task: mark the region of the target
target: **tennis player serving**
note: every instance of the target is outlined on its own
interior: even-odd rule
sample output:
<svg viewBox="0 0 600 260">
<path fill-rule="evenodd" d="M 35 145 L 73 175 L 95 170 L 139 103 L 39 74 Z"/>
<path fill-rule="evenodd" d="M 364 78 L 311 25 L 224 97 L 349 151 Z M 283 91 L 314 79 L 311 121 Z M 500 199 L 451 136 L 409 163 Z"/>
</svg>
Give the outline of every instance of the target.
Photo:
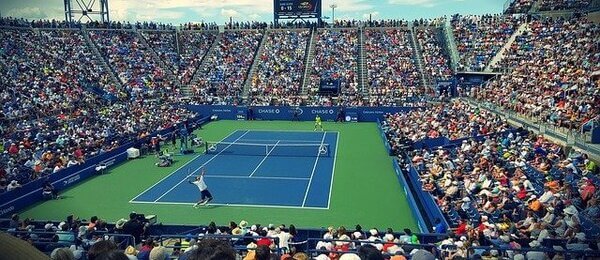
<svg viewBox="0 0 600 260">
<path fill-rule="evenodd" d="M 317 130 L 317 128 L 320 128 L 321 131 L 323 131 L 322 121 L 320 116 L 317 113 L 315 120 L 314 132 L 315 131 Z"/>
<path fill-rule="evenodd" d="M 189 181 L 190 184 L 192 184 L 196 185 L 199 189 L 201 193 L 201 195 L 200 200 L 192 207 L 196 208 L 200 205 L 205 205 L 212 200 L 213 200 L 213 197 L 208 189 L 208 187 L 204 181 L 204 176 L 206 172 L 204 167 L 201 168 L 201 173 L 199 176 L 195 177 L 194 181 Z"/>
</svg>

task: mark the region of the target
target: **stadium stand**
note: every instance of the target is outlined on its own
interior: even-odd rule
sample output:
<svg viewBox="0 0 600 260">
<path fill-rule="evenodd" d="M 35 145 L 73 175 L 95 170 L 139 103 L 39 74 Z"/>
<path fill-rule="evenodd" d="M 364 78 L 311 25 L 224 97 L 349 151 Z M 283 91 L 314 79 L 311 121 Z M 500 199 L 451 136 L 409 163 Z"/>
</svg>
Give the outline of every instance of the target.
<svg viewBox="0 0 600 260">
<path fill-rule="evenodd" d="M 419 45 L 421 46 L 423 59 L 425 66 L 425 73 L 427 77 L 431 77 L 435 80 L 450 80 L 453 76 L 453 72 L 450 66 L 450 60 L 445 51 L 443 43 L 440 39 L 440 33 L 438 29 L 434 27 L 427 28 L 416 28 L 416 37 Z"/>
<path fill-rule="evenodd" d="M 6 118 L 11 120 L 58 116 L 62 113 L 68 113 L 76 111 L 78 107 L 89 107 L 100 101 L 96 99 L 94 92 L 101 93 L 105 91 L 116 94 L 117 90 L 109 81 L 103 68 L 99 66 L 90 58 L 91 52 L 86 46 L 80 31 L 35 31 L 24 29 L 9 30 L 0 30 L 2 38 L 0 42 L 3 47 L 3 54 L 0 58 L 5 66 L 0 67 L 2 82 L 3 112 Z"/>
<path fill-rule="evenodd" d="M 461 57 L 458 70 L 463 71 L 482 71 L 491 60 L 507 41 L 520 24 L 524 22 L 525 17 L 520 15 L 510 15 L 506 16 L 496 15 L 484 15 L 480 16 L 474 15 L 464 16 L 460 15 L 456 15 L 451 18 L 451 23 L 453 27 L 454 36 L 457 42 L 457 47 Z"/>
<path fill-rule="evenodd" d="M 257 70 L 251 79 L 250 100 L 248 103 L 252 105 L 289 105 L 296 106 L 302 103 L 300 96 L 302 79 L 304 71 L 304 61 L 306 54 L 307 45 L 310 34 L 309 30 L 303 29 L 301 30 L 275 30 L 268 32 L 264 49 L 259 58 Z"/>
<path fill-rule="evenodd" d="M 583 18 L 566 20 L 560 18 L 531 21 L 528 25 L 528 30 L 518 37 L 496 68 L 511 68 L 511 72 L 503 75 L 491 81 L 476 94 L 477 99 L 490 102 L 554 125 L 577 129 L 600 114 L 598 90 L 598 81 L 591 80 L 591 74 L 598 70 L 597 61 L 598 45 L 593 43 L 599 31 L 598 25 L 590 22 Z M 563 47 L 557 48 L 553 46 L 558 43 Z"/>
<path fill-rule="evenodd" d="M 316 41 L 316 45 L 315 56 L 312 63 L 313 65 L 308 81 L 308 104 L 313 105 L 336 106 L 340 105 L 345 106 L 359 106 L 363 104 L 362 96 L 358 89 L 357 63 L 358 53 L 358 31 L 355 29 L 318 29 Z M 338 97 L 319 94 L 319 87 L 322 80 L 340 80 L 341 93 Z"/>
<path fill-rule="evenodd" d="M 0 92 L 1 116 L 0 193 L 11 193 L 30 182 L 85 162 L 133 140 L 140 140 L 198 115 L 178 106 L 179 85 L 192 85 L 192 103 L 218 105 L 402 106 L 426 95 L 415 60 L 420 54 L 424 62 L 424 72 L 436 80 L 448 80 L 454 76 L 437 27 L 418 26 L 413 30 L 402 20 L 365 22 L 336 20 L 335 29 L 307 29 L 315 24 L 288 24 L 274 30 L 272 25 L 257 22 L 233 23 L 217 36 L 215 23 L 184 24 L 184 31 L 176 32 L 171 25 L 151 23 L 69 24 L 59 21 L 32 21 L 4 17 L 0 21 Z M 22 220 L 16 215 L 0 225 L 0 230 L 26 241 L 46 254 L 59 254 L 64 246 L 75 256 L 88 255 L 87 260 L 103 253 L 138 255 L 168 254 L 172 258 L 184 259 L 203 250 L 213 252 L 217 247 L 239 258 L 263 253 L 321 259 L 372 253 L 390 258 L 396 255 L 414 259 L 425 259 L 479 256 L 518 259 L 581 258 L 598 252 L 600 209 L 598 168 L 585 152 L 567 149 L 543 136 L 513 128 L 503 117 L 457 100 L 446 103 L 429 103 L 409 112 L 385 115 L 380 125 L 399 168 L 417 188 L 408 192 L 428 194 L 451 229 L 435 222 L 434 234 L 405 232 L 336 228 L 297 231 L 294 226 L 250 225 L 244 221 L 220 227 L 213 223 L 191 232 L 184 227 L 171 227 L 172 236 L 146 225 L 142 235 L 124 228 L 136 219 L 117 221 L 114 225 L 94 216 L 88 221 L 69 218 L 62 222 Z M 553 125 L 579 129 L 600 116 L 600 79 L 591 75 L 598 70 L 598 24 L 583 18 L 533 18 L 491 69 L 504 73 L 471 92 L 471 96 L 483 103 L 488 102 Z M 455 16 L 450 20 L 461 58 L 458 71 L 483 71 L 525 20 L 525 16 L 513 15 Z M 505 13 L 526 13 L 535 5 L 541 11 L 586 8 L 590 1 L 515 0 L 510 3 Z M 308 74 L 306 94 L 301 91 L 311 30 L 315 30 L 315 54 Z M 364 43 L 368 73 L 365 86 L 359 86 L 359 45 Z M 340 80 L 340 95 L 319 94 L 321 80 Z M 169 81 L 165 69 L 171 70 L 179 82 Z M 244 85 L 250 86 L 248 99 L 243 101 Z M 258 61 L 254 75 L 248 75 L 254 60 Z M 413 32 L 420 51 L 412 43 Z M 120 82 L 114 82 L 109 75 L 115 75 Z M 103 243 L 107 252 L 99 252 Z M 442 146 L 434 139 L 444 139 Z"/>
<path fill-rule="evenodd" d="M 193 87 L 193 102 L 200 104 L 241 104 L 241 96 L 248 73 L 263 38 L 264 32 L 257 30 L 233 30 L 222 33 L 221 39 L 214 53 L 210 53 L 204 66 L 195 73 L 199 74 L 199 82 L 195 83 Z"/>
<path fill-rule="evenodd" d="M 189 31 L 181 33 L 175 31 L 162 30 L 164 31 L 142 31 L 141 33 L 156 52 L 161 60 L 166 61 L 169 67 L 177 77 L 182 84 L 188 84 L 191 80 L 198 67 L 215 39 L 215 34 L 211 32 L 201 32 Z"/>
<path fill-rule="evenodd" d="M 457 236 L 465 235 L 485 238 L 494 245 L 511 249 L 525 247 L 541 247 L 552 248 L 557 246 L 563 250 L 583 250 L 595 248 L 596 238 L 600 235 L 597 224 L 589 225 L 589 220 L 598 218 L 595 188 L 600 180 L 585 173 L 585 156 L 578 154 L 567 155 L 559 146 L 541 137 L 508 134 L 504 136 L 487 137 L 480 141 L 464 140 L 460 146 L 446 149 L 426 150 L 414 151 L 407 160 L 418 170 L 423 190 L 431 193 L 450 222 L 459 228 L 455 231 Z M 463 228 L 467 225 L 474 227 L 473 234 Z"/>
<path fill-rule="evenodd" d="M 188 84 L 192 79 L 206 55 L 216 39 L 216 35 L 214 31 L 208 32 L 197 32 L 192 31 L 188 32 L 183 32 L 178 34 L 179 45 L 181 49 L 180 54 L 179 73 L 177 73 L 179 80 L 184 84 Z"/>
<path fill-rule="evenodd" d="M 508 3 L 510 4 L 505 8 L 504 13 L 513 14 L 522 13 L 526 13 L 530 10 L 532 6 L 536 1 L 534 0 L 512 0 Z"/>
<path fill-rule="evenodd" d="M 432 105 L 423 108 L 412 110 L 403 114 L 390 114 L 385 116 L 383 123 L 383 128 L 392 144 L 393 147 L 400 145 L 400 140 L 404 140 L 414 142 L 426 139 L 431 139 L 441 137 L 446 137 L 451 140 L 468 137 L 472 137 L 490 134 L 496 132 L 501 132 L 510 128 L 509 124 L 498 116 L 484 110 L 479 109 L 461 101 L 454 101 L 453 103 L 447 104 Z"/>
<path fill-rule="evenodd" d="M 578 9 L 587 7 L 590 3 L 592 1 L 588 0 L 540 0 L 539 3 L 539 10 L 542 11 L 551 11 L 571 9 Z"/>
<path fill-rule="evenodd" d="M 173 82 L 169 82 L 165 77 L 165 72 L 151 56 L 149 51 L 141 43 L 136 32 L 132 31 L 110 30 L 89 30 L 90 37 L 96 45 L 102 55 L 121 82 L 129 95 L 137 97 L 159 95 L 161 92 L 174 91 L 172 87 Z"/>
<path fill-rule="evenodd" d="M 415 63 L 415 52 L 411 42 L 411 32 L 406 28 L 400 28 L 398 29 L 371 29 L 365 30 L 365 35 L 366 39 L 365 46 L 368 74 L 368 90 L 369 96 L 368 105 L 375 106 L 392 106 L 401 105 L 404 101 L 424 94 L 424 88 L 421 81 L 421 76 Z"/>
</svg>

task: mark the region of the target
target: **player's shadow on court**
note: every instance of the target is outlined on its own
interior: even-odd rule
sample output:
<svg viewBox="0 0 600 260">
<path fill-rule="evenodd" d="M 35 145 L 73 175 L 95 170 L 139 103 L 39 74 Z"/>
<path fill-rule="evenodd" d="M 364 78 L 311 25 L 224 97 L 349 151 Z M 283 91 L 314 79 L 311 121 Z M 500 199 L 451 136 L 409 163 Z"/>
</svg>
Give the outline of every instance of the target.
<svg viewBox="0 0 600 260">
<path fill-rule="evenodd" d="M 210 205 L 210 204 L 203 207 L 206 209 L 215 209 L 219 208 L 226 207 L 225 205 Z"/>
</svg>

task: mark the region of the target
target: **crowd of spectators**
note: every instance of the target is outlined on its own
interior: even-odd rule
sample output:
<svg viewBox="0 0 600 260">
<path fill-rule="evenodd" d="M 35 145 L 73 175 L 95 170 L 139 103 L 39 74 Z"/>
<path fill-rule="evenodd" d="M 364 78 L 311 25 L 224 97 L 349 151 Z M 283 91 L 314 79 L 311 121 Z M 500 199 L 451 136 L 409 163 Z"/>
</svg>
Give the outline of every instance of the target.
<svg viewBox="0 0 600 260">
<path fill-rule="evenodd" d="M 232 221 L 226 226 L 218 226 L 213 222 L 179 238 L 172 238 L 168 235 L 157 237 L 152 227 L 139 214 L 132 212 L 128 219 L 122 218 L 113 225 L 98 216 L 93 216 L 87 220 L 70 215 L 62 222 L 40 222 L 29 219 L 22 219 L 14 213 L 8 223 L 0 223 L 10 234 L 25 241 L 41 251 L 56 257 L 61 254 L 71 255 L 71 259 L 106 259 L 101 257 L 107 249 L 113 254 L 124 255 L 130 259 L 146 260 L 181 259 L 232 259 L 257 260 L 280 259 L 304 260 L 313 259 L 325 260 L 372 259 L 405 259 L 411 256 L 415 259 L 433 259 L 438 253 L 434 245 L 421 244 L 419 237 L 409 229 L 404 229 L 402 234 L 390 228 L 382 232 L 375 228 L 365 230 L 358 224 L 352 230 L 340 225 L 337 229 L 332 226 L 322 230 L 322 241 L 309 243 L 300 240 L 308 237 L 301 237 L 295 225 L 253 224 L 243 220 L 238 223 Z M 212 255 L 214 258 L 205 258 Z"/>
<path fill-rule="evenodd" d="M 368 21 L 365 25 L 365 27 L 407 27 L 409 22 L 405 20 L 390 19 L 388 20 L 372 20 Z"/>
<path fill-rule="evenodd" d="M 451 103 L 432 104 L 422 108 L 403 113 L 389 114 L 385 115 L 382 127 L 390 143 L 392 150 L 397 151 L 401 147 L 426 139 L 445 137 L 451 140 L 500 132 L 511 128 L 507 122 L 491 112 L 474 107 L 465 102 L 459 101 L 455 101 Z"/>
<path fill-rule="evenodd" d="M 310 34 L 310 30 L 278 30 L 269 32 L 265 44 L 264 49 L 258 60 L 255 73 L 251 79 L 250 93 L 250 99 L 249 103 L 252 105 L 277 105 L 296 106 L 302 103 L 300 96 L 302 85 L 302 80 L 304 73 L 304 62 L 306 55 L 307 44 L 309 40 Z"/>
<path fill-rule="evenodd" d="M 530 10 L 532 6 L 536 1 L 537 0 L 511 0 L 511 1 L 507 7 L 505 8 L 504 13 L 511 14 L 526 13 Z"/>
<path fill-rule="evenodd" d="M 308 91 L 308 105 L 318 105 L 333 106 L 337 105 L 348 106 L 358 106 L 363 105 L 362 95 L 357 88 L 358 86 L 357 64 L 358 60 L 358 31 L 355 29 L 323 29 L 317 31 L 315 49 L 315 55 L 312 63 L 313 67 L 310 72 L 307 85 Z M 319 94 L 319 87 L 322 81 L 339 81 L 340 89 L 340 93 L 337 97 Z"/>
<path fill-rule="evenodd" d="M 421 53 L 423 57 L 423 62 L 425 67 L 424 70 L 426 77 L 430 77 L 436 80 L 449 80 L 453 78 L 454 74 L 450 66 L 450 60 L 444 48 L 443 41 L 440 40 L 440 32 L 435 28 L 415 28 L 417 42 L 421 47 Z"/>
<path fill-rule="evenodd" d="M 198 69 L 197 73 L 200 79 L 193 87 L 193 102 L 200 104 L 239 104 L 241 101 L 241 95 L 250 67 L 254 61 L 255 56 L 259 48 L 263 36 L 263 32 L 259 30 L 241 30 L 239 31 L 227 31 L 222 34 L 222 37 L 215 51 L 207 58 L 206 66 Z"/>
<path fill-rule="evenodd" d="M 180 56 L 179 73 L 177 74 L 180 81 L 184 84 L 189 84 L 197 70 L 216 39 L 216 34 L 208 32 L 204 33 L 194 32 L 183 32 L 179 34 L 179 39 L 181 51 Z"/>
<path fill-rule="evenodd" d="M 182 64 L 181 58 L 178 53 L 177 46 L 177 40 L 175 31 L 169 30 L 145 30 L 140 32 L 141 36 L 145 38 L 146 42 L 149 44 L 152 49 L 147 51 L 154 50 L 158 56 L 159 59 L 162 60 L 175 75 L 178 75 L 180 70 L 180 66 L 185 66 L 185 64 Z"/>
<path fill-rule="evenodd" d="M 457 49 L 460 55 L 459 70 L 468 71 L 483 71 L 496 54 L 506 43 L 519 26 L 524 22 L 526 17 L 522 15 L 469 15 L 465 16 L 459 15 L 454 15 L 451 19 L 455 41 L 456 41 Z"/>
<path fill-rule="evenodd" d="M 83 23 L 88 28 L 92 28 L 99 29 L 103 28 L 118 29 L 138 29 L 161 30 L 175 30 L 174 26 L 170 24 L 166 24 L 151 22 L 139 22 L 131 23 L 127 21 L 114 21 L 108 22 L 88 21 L 84 23 L 80 22 L 74 22 L 70 23 L 63 20 L 46 20 L 42 19 L 38 20 L 30 20 L 22 18 L 4 17 L 0 17 L 0 26 L 22 27 L 41 28 L 55 29 L 62 28 L 81 28 Z"/>
<path fill-rule="evenodd" d="M 219 28 L 217 24 L 213 22 L 209 23 L 208 22 L 194 23 L 188 22 L 190 23 L 181 24 L 180 27 L 183 30 L 218 30 Z"/>
<path fill-rule="evenodd" d="M 112 30 L 89 30 L 90 37 L 97 47 L 101 54 L 115 73 L 125 88 L 129 95 L 137 97 L 146 95 L 153 96 L 159 93 L 175 91 L 172 87 L 173 82 L 169 82 L 166 78 L 163 70 L 152 57 L 151 52 L 146 46 L 142 45 L 136 33 L 132 31 Z"/>
<path fill-rule="evenodd" d="M 423 93 L 423 88 L 420 74 L 415 61 L 415 52 L 411 43 L 411 37 L 409 29 L 385 29 L 383 30 L 373 29 L 364 31 L 365 37 L 365 54 L 367 74 L 367 78 L 366 87 L 369 95 L 367 104 L 371 106 L 396 106 L 398 100 L 419 96 Z"/>
<path fill-rule="evenodd" d="M 120 103 L 81 107 L 70 113 L 61 113 L 58 117 L 44 118 L 18 122 L 2 136 L 3 142 L 0 148 L 3 152 L 0 156 L 0 191 L 8 190 L 11 182 L 16 181 L 22 185 L 30 181 L 56 173 L 66 168 L 84 163 L 87 159 L 114 149 L 127 142 L 143 138 L 152 133 L 181 123 L 196 114 L 171 105 L 165 98 L 162 102 L 154 101 L 140 101 Z"/>
<path fill-rule="evenodd" d="M 553 11 L 557 10 L 576 9 L 583 8 L 587 7 L 590 3 L 592 1 L 588 0 L 540 0 L 538 6 L 539 4 L 539 10 L 542 11 Z"/>
<path fill-rule="evenodd" d="M 101 29 L 132 29 L 155 30 L 175 30 L 175 26 L 168 24 L 159 23 L 151 22 L 136 22 L 132 24 L 128 21 L 122 21 L 124 22 L 119 21 L 103 22 L 93 21 L 89 21 L 85 24 L 86 28 Z"/>
<path fill-rule="evenodd" d="M 177 77 L 181 83 L 188 84 L 191 80 L 202 60 L 209 50 L 217 36 L 213 33 L 205 32 L 184 32 L 176 34 L 175 31 L 157 30 L 141 31 L 142 35 L 158 55 L 160 59 L 166 63 Z M 178 53 L 178 46 L 181 48 Z"/>
<path fill-rule="evenodd" d="M 464 257 L 470 246 L 487 246 L 491 245 L 508 250 L 506 257 L 517 259 L 564 259 L 551 257 L 565 257 L 565 251 L 573 257 L 577 257 L 573 250 L 598 250 L 596 241 L 587 239 L 599 234 L 590 234 L 600 215 L 599 198 L 596 187 L 600 183 L 596 175 L 599 169 L 585 155 L 577 151 L 567 154 L 564 149 L 540 136 L 515 133 L 487 137 L 478 142 L 474 139 L 464 141 L 455 148 L 425 150 L 416 150 L 407 157 L 418 171 L 423 190 L 432 194 L 441 210 L 456 229 L 447 241 L 442 241 L 442 245 L 453 245 L 457 247 L 454 254 Z M 554 252 L 533 252 L 521 253 L 515 250 L 530 248 L 536 250 L 554 250 Z M 480 249 L 476 249 L 471 255 L 477 254 Z"/>
<path fill-rule="evenodd" d="M 270 24 L 269 24 L 265 22 L 249 21 L 245 21 L 247 22 L 234 22 L 226 23 L 225 25 L 225 29 L 238 30 L 263 30 L 272 27 L 272 23 Z"/>
<path fill-rule="evenodd" d="M 79 23 L 74 23 L 70 24 L 65 21 L 49 20 L 30 20 L 22 18 L 6 17 L 0 17 L 0 26 L 21 27 L 44 28 L 59 28 L 80 27 Z"/>
<path fill-rule="evenodd" d="M 110 73 L 98 64 L 91 49 L 86 42 L 82 30 L 35 30 L 25 29 L 0 29 L 1 86 L 0 91 L 1 108 L 0 117 L 2 123 L 0 130 L 0 191 L 15 190 L 28 182 L 85 162 L 88 158 L 111 150 L 128 141 L 143 137 L 152 132 L 169 127 L 190 117 L 194 114 L 172 106 L 173 96 L 164 91 L 155 96 L 161 101 L 143 101 L 139 99 L 107 99 L 105 93 L 124 98 L 128 89 L 118 89 L 109 78 Z M 112 32 L 105 34 L 101 31 L 89 32 L 95 40 L 107 44 L 99 49 L 109 56 L 109 61 L 117 60 L 123 74 L 134 73 L 141 78 L 147 77 L 144 62 L 148 61 L 147 56 L 137 49 L 137 44 L 127 32 Z M 154 83 L 144 82 L 144 87 L 159 87 Z M 128 87 L 141 87 L 138 83 Z"/>
<path fill-rule="evenodd" d="M 28 29 L 2 29 L 0 33 L 0 59 L 4 65 L 0 67 L 2 81 L 0 90 L 1 110 L 2 118 L 9 119 L 26 119 L 53 116 L 74 111 L 79 107 L 85 107 L 96 102 L 97 97 L 89 89 L 117 93 L 116 86 L 109 80 L 109 75 L 93 58 L 92 52 L 86 44 L 82 32 L 71 30 L 41 30 L 36 32 Z"/>
<path fill-rule="evenodd" d="M 575 129 L 600 114 L 600 81 L 591 79 L 592 73 L 599 70 L 597 36 L 600 30 L 598 25 L 583 18 L 567 19 L 558 18 L 538 20 L 530 22 L 526 31 L 516 39 L 496 68 L 511 68 L 511 72 L 491 81 L 485 87 L 478 89 L 474 96 L 480 100 L 487 101 L 552 124 Z"/>
</svg>

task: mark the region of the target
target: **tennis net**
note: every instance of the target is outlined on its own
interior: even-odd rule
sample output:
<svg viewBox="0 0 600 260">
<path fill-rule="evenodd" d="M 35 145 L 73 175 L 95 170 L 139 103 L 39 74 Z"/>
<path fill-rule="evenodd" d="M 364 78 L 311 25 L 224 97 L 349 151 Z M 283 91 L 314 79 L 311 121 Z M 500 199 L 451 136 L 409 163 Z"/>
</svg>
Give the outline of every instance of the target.
<svg viewBox="0 0 600 260">
<path fill-rule="evenodd" d="M 208 154 L 234 155 L 271 156 L 308 157 L 330 157 L 330 145 L 325 143 L 305 144 L 306 143 L 298 144 L 271 144 L 226 142 L 206 142 L 206 148 L 205 153 Z"/>
</svg>

